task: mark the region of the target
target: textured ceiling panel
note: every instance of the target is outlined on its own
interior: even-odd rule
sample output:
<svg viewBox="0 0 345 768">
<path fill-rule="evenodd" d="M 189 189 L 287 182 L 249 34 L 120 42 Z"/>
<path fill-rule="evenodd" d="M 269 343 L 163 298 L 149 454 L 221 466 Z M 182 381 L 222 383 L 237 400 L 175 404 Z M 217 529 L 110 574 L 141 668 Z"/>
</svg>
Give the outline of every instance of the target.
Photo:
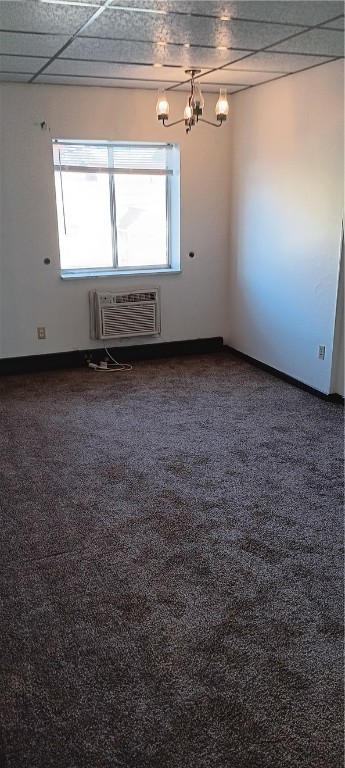
<svg viewBox="0 0 345 768">
<path fill-rule="evenodd" d="M 264 72 L 255 72 L 255 71 L 235 69 L 231 70 L 225 69 L 227 70 L 217 70 L 206 75 L 205 78 L 201 78 L 200 81 L 202 89 L 204 90 L 205 86 L 212 83 L 222 87 L 228 87 L 231 85 L 241 85 L 243 86 L 254 85 L 281 77 L 282 73 Z"/>
<path fill-rule="evenodd" d="M 10 82 L 12 73 L 17 80 L 27 81 L 43 68 L 43 74 L 54 82 L 70 82 L 70 78 L 87 85 L 101 80 L 104 85 L 122 85 L 156 88 L 160 82 L 167 87 L 178 86 L 185 77 L 184 69 L 218 70 L 209 76 L 211 89 L 218 82 L 234 87 L 231 77 L 239 87 L 251 87 L 280 73 L 287 74 L 324 63 L 334 57 L 344 55 L 344 34 L 342 30 L 344 8 L 342 3 L 329 0 L 187 0 L 114 0 L 111 7 L 104 7 L 104 0 L 55 0 L 49 3 L 38 0 L 0 0 L 0 46 L 3 57 L 0 63 L 5 78 L 5 66 Z M 307 29 L 305 25 L 329 24 L 330 28 Z M 84 32 L 75 34 L 87 22 Z M 231 70 L 225 74 L 219 67 Z M 98 17 L 90 21 L 96 11 Z M 265 48 L 270 50 L 254 53 Z"/>
<path fill-rule="evenodd" d="M 290 52 L 305 53 L 309 53 L 317 55 L 340 56 L 344 56 L 344 36 L 342 32 L 319 29 L 315 29 L 304 33 L 297 37 L 278 45 L 272 46 L 272 50 L 278 50 Z"/>
<path fill-rule="evenodd" d="M 325 26 L 329 28 L 336 29 L 344 31 L 345 25 L 345 21 L 344 16 L 343 16 L 332 22 L 328 22 Z"/>
<path fill-rule="evenodd" d="M 243 48 L 254 50 L 274 43 L 300 31 L 300 27 L 253 23 L 249 24 L 242 21 L 224 21 L 185 15 L 157 16 L 109 9 L 104 11 L 85 32 L 86 35 L 120 39 L 159 42 L 171 42 L 183 44 L 188 43 L 215 47 L 220 46 Z"/>
<path fill-rule="evenodd" d="M 252 55 L 238 63 L 229 67 L 229 69 L 246 69 L 258 71 L 267 71 L 285 73 L 290 73 L 299 71 L 299 70 L 325 63 L 328 59 L 318 57 L 302 55 L 296 56 L 289 54 L 282 54 L 270 52 L 263 52 Z"/>
<path fill-rule="evenodd" d="M 0 49 L 2 54 L 12 54 L 50 57 L 55 54 L 57 50 L 67 42 L 68 37 L 63 37 L 59 35 L 44 35 L 23 33 L 0 32 Z"/>
<path fill-rule="evenodd" d="M 213 119 L 215 115 L 214 116 L 214 111 L 218 96 L 219 96 L 219 84 L 212 83 L 208 84 L 202 84 L 202 92 L 205 97 L 207 93 L 217 94 L 216 95 L 213 101 L 205 98 L 206 106 L 204 116 L 208 119 Z M 227 94 L 230 95 L 246 88 L 246 86 L 234 85 L 227 88 Z M 177 87 L 173 92 L 182 92 L 189 93 L 190 89 L 188 83 L 184 83 Z M 170 118 L 172 120 L 178 117 L 177 114 L 174 118 L 171 110 Z M 169 99 L 169 90 L 167 93 L 168 101 Z"/>
<path fill-rule="evenodd" d="M 19 30 L 29 32 L 51 32 L 68 35 L 73 35 L 90 17 L 95 9 L 91 8 L 58 5 L 54 4 L 40 2 L 36 0 L 18 0 L 14 2 L 9 0 L 6 2 L 0 2 L 0 25 L 2 29 L 11 30 Z"/>
<path fill-rule="evenodd" d="M 61 84 L 66 85 L 85 85 L 97 87 L 130 88 L 137 89 L 147 89 L 153 91 L 153 112 L 156 103 L 157 97 L 156 93 L 158 89 L 163 89 L 166 85 L 161 81 L 153 82 L 149 80 L 145 81 L 129 80 L 125 79 L 81 77 L 82 76 L 71 77 L 64 75 L 57 76 L 46 74 L 41 74 L 36 82 L 39 83 L 53 84 L 57 85 Z M 156 120 L 156 116 L 154 114 L 154 121 Z"/>
<path fill-rule="evenodd" d="M 45 63 L 46 59 L 44 58 L 37 58 L 33 57 L 29 58 L 21 56 L 14 56 L 0 55 L 0 72 L 23 73 L 34 73 Z"/>
<path fill-rule="evenodd" d="M 296 24 L 309 25 L 319 24 L 344 12 L 343 2 L 330 0 L 319 1 L 305 0 L 279 0 L 275 2 L 271 0 L 264 1 L 260 0 L 238 0 L 237 2 L 204 0 L 196 2 L 190 2 L 182 0 L 158 0 L 154 2 L 146 2 L 134 0 L 129 0 L 124 3 L 119 0 L 113 0 L 112 5 L 125 5 L 130 7 L 184 13 L 194 13 L 219 17 L 223 15 L 239 18 Z"/>
<path fill-rule="evenodd" d="M 172 42 L 181 44 L 190 43 L 212 46 L 222 45 L 230 46 L 231 40 L 229 23 L 217 19 L 203 18 L 196 16 L 174 14 L 167 16 L 163 16 L 108 9 L 104 11 L 92 24 L 92 26 L 84 33 L 91 36 L 96 36 L 156 42 Z"/>
<path fill-rule="evenodd" d="M 231 62 L 246 55 L 246 51 L 212 50 L 201 48 L 173 48 L 169 46 L 164 47 L 142 43 L 98 39 L 78 38 L 68 47 L 68 57 L 75 58 L 110 61 L 132 64 L 150 64 L 157 63 L 170 66 L 174 65 L 186 68 L 193 66 L 200 68 L 210 68 Z"/>
<path fill-rule="evenodd" d="M 27 75 L 11 73 L 12 74 L 5 73 L 1 73 L 0 71 L 0 82 L 19 82 L 24 83 L 28 82 L 30 76 L 29 74 L 25 74 Z"/>
</svg>

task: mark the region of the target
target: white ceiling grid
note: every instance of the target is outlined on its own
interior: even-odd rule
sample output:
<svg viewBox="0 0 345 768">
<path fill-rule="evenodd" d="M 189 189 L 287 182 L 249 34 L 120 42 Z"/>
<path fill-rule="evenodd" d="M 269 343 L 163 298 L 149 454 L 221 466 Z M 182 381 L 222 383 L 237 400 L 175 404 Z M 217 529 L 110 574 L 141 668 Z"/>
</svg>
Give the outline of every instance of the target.
<svg viewBox="0 0 345 768">
<path fill-rule="evenodd" d="M 184 70 L 193 67 L 201 70 L 200 76 L 204 91 L 217 91 L 221 85 L 231 93 L 344 57 L 344 3 L 337 0 L 240 0 L 236 2 L 213 0 L 66 0 L 0 0 L 0 81 L 17 82 L 95 85 L 139 88 L 188 90 L 189 84 Z"/>
</svg>

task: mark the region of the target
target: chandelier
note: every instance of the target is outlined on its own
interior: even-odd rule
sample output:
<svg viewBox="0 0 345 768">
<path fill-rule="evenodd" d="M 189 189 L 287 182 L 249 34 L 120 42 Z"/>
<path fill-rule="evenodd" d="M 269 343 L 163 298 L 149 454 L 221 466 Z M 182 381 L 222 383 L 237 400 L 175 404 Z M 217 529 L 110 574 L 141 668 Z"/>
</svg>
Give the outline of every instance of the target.
<svg viewBox="0 0 345 768">
<path fill-rule="evenodd" d="M 201 70 L 197 69 L 188 69 L 184 72 L 190 76 L 190 93 L 184 111 L 184 117 L 179 120 L 168 123 L 170 107 L 163 89 L 158 92 L 158 98 L 156 106 L 156 112 L 158 120 L 161 121 L 164 127 L 171 127 L 180 123 L 184 122 L 186 127 L 186 133 L 188 134 L 196 123 L 203 122 L 214 127 L 220 127 L 227 117 L 229 110 L 229 106 L 225 89 L 220 89 L 220 94 L 215 109 L 217 123 L 212 122 L 201 117 L 203 113 L 204 105 L 204 99 L 202 95 L 199 82 L 195 82 L 195 76 L 200 74 Z"/>
</svg>

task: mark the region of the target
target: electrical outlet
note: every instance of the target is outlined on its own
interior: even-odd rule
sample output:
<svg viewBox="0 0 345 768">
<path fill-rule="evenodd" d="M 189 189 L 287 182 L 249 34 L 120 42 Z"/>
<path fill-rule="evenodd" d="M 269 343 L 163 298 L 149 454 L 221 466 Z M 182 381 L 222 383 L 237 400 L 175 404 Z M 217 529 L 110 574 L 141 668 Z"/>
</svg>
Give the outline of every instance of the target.
<svg viewBox="0 0 345 768">
<path fill-rule="evenodd" d="M 39 340 L 43 340 L 46 339 L 46 331 L 45 327 L 37 327 L 37 336 Z"/>
<path fill-rule="evenodd" d="M 320 360 L 324 360 L 325 358 L 325 346 L 321 345 L 319 347 L 319 351 L 318 356 Z"/>
</svg>

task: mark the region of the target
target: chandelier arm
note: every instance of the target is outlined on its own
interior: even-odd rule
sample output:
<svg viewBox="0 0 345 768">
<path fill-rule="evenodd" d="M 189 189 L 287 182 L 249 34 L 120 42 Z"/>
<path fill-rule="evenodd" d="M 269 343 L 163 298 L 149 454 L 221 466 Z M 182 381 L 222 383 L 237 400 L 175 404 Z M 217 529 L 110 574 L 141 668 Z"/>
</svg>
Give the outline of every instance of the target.
<svg viewBox="0 0 345 768">
<path fill-rule="evenodd" d="M 165 119 L 162 120 L 164 128 L 169 128 L 183 122 L 185 122 L 184 118 L 181 119 L 167 124 Z"/>
<path fill-rule="evenodd" d="M 217 128 L 221 127 L 222 123 L 222 121 L 218 123 L 215 123 L 199 117 L 198 120 L 198 122 L 202 122 Z"/>
</svg>

